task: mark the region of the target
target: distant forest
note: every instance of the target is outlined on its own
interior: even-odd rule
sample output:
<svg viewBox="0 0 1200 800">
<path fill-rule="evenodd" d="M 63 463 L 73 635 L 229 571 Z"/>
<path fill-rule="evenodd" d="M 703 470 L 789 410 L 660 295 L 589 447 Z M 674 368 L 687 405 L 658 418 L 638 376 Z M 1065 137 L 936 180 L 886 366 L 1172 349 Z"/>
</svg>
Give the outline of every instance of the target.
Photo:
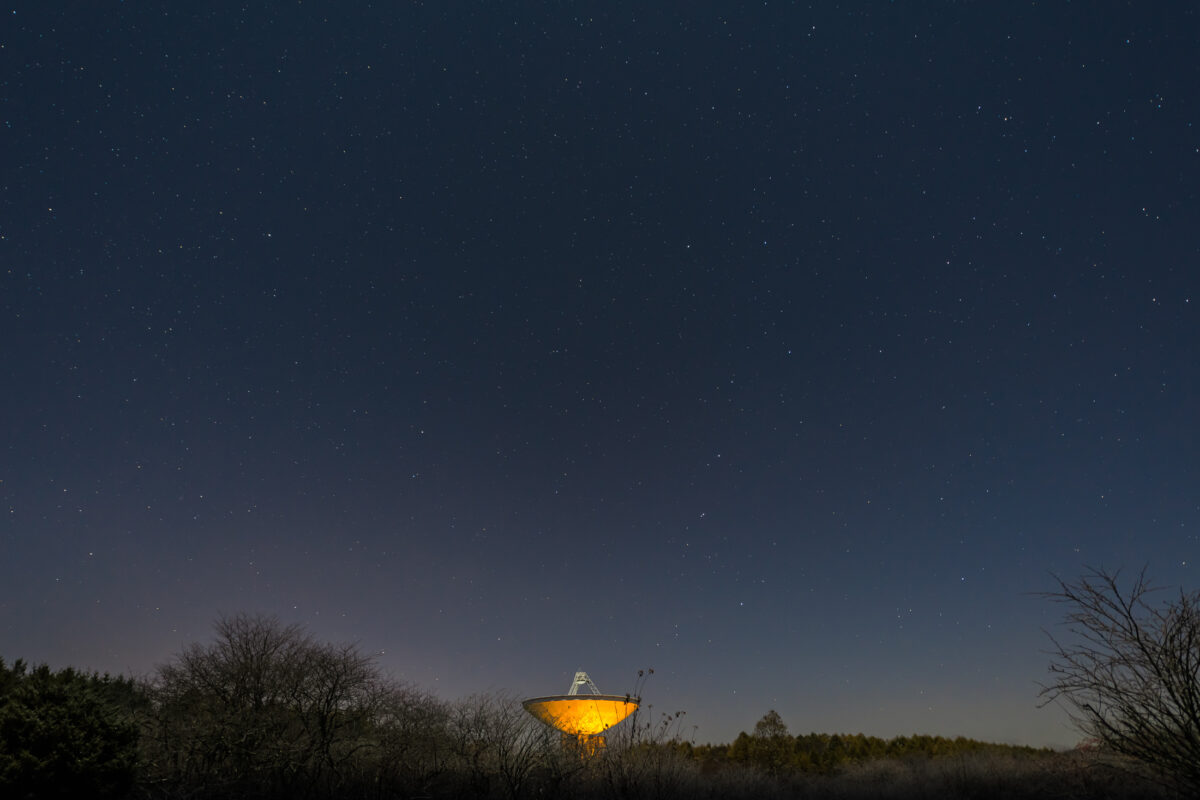
<svg viewBox="0 0 1200 800">
<path fill-rule="evenodd" d="M 1144 782 L 1113 755 L 1095 751 L 1062 753 L 936 736 L 912 736 L 884 739 L 856 734 L 790 734 L 782 717 L 773 710 L 731 743 L 698 745 L 684 738 L 684 712 L 661 713 L 646 705 L 607 735 L 607 746 L 589 757 L 523 711 L 517 697 L 495 692 L 448 702 L 386 676 L 355 647 L 319 643 L 297 626 L 283 625 L 274 618 L 240 616 L 218 620 L 213 642 L 191 645 L 144 680 L 0 661 L 0 796 L 7 798 L 260 798 L 509 798 L 730 798 L 1087 797 L 1104 798 L 1169 797 L 1166 790 Z"/>
<path fill-rule="evenodd" d="M 790 735 L 780 715 L 773 709 L 756 724 L 753 734 L 742 732 L 731 745 L 696 745 L 677 741 L 676 746 L 683 755 L 702 764 L 748 766 L 775 774 L 794 772 L 809 774 L 833 774 L 849 764 L 881 759 L 903 759 L 986 754 L 1014 758 L 1027 758 L 1052 752 L 1046 749 L 988 743 L 962 737 L 951 738 L 927 735 L 903 736 L 887 739 L 859 734 L 824 734 Z"/>
</svg>

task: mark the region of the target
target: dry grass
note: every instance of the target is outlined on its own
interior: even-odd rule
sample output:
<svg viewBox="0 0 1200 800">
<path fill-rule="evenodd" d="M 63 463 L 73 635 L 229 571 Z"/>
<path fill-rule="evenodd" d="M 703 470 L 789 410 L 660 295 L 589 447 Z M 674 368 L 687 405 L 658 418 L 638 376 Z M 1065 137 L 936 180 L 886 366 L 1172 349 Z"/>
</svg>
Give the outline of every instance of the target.
<svg viewBox="0 0 1200 800">
<path fill-rule="evenodd" d="M 884 759 L 856 763 L 832 775 L 785 774 L 777 777 L 749 768 L 730 766 L 702 770 L 696 763 L 680 759 L 672 763 L 627 761 L 620 765 L 622 781 L 611 781 L 603 766 L 579 778 L 557 796 L 594 800 L 673 800 L 677 798 L 693 800 L 912 800 L 925 797 L 946 800 L 1173 800 L 1179 796 L 1094 754 L 1071 752 L 1016 756 L 1000 754 L 973 754 L 930 758 Z"/>
</svg>

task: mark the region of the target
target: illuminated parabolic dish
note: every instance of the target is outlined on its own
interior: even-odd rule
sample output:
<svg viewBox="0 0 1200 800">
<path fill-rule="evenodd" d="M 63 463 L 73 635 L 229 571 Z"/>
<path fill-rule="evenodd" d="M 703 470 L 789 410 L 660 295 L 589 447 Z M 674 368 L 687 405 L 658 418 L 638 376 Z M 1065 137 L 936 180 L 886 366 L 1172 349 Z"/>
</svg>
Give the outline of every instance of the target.
<svg viewBox="0 0 1200 800">
<path fill-rule="evenodd" d="M 585 672 L 577 672 L 568 694 L 532 698 L 525 700 L 522 704 L 526 711 L 544 723 L 568 735 L 581 739 L 595 737 L 624 720 L 638 708 L 638 698 L 627 695 L 614 695 L 600 694 L 598 689 Z M 588 693 L 578 693 L 579 688 L 586 688 Z"/>
<path fill-rule="evenodd" d="M 578 736 L 590 736 L 599 734 L 622 721 L 637 709 L 638 704 L 632 697 L 613 695 L 561 695 L 533 698 L 523 701 L 523 708 L 543 722 L 567 734 Z"/>
</svg>

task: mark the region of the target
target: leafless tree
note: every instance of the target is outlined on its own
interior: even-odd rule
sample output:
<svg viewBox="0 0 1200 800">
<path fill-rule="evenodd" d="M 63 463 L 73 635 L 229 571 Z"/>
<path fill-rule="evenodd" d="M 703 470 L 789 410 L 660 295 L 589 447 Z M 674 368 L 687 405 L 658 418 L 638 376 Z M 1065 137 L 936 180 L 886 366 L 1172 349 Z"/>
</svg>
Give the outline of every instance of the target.
<svg viewBox="0 0 1200 800">
<path fill-rule="evenodd" d="M 208 787 L 209 792 L 250 791 L 300 796 L 332 793 L 347 780 L 347 771 L 373 739 L 367 734 L 375 721 L 378 677 L 373 662 L 354 647 L 319 644 L 297 626 L 283 625 L 273 617 L 241 615 L 218 620 L 215 640 L 208 645 L 193 644 L 160 669 L 149 687 L 154 702 L 146 739 L 151 770 L 166 783 Z"/>
<path fill-rule="evenodd" d="M 517 798 L 522 795 L 534 770 L 552 755 L 558 744 L 558 737 L 527 713 L 515 697 L 507 693 L 471 695 L 452 705 L 449 725 L 457 772 L 466 778 L 469 791 L 476 796 L 500 793 L 509 798 Z M 499 786 L 490 785 L 495 779 Z"/>
<path fill-rule="evenodd" d="M 432 793 L 432 787 L 445 777 L 452 752 L 449 731 L 450 708 L 447 703 L 410 685 L 394 681 L 387 681 L 379 685 L 375 703 L 375 735 L 378 746 L 368 763 L 376 778 L 375 783 L 388 791 L 404 795 L 424 796 Z"/>
<path fill-rule="evenodd" d="M 1053 637 L 1051 680 L 1040 692 L 1046 703 L 1058 701 L 1065 705 L 1078 729 L 1111 751 L 1133 759 L 1153 777 L 1193 796 L 1200 796 L 1200 592 L 1180 592 L 1176 598 L 1156 604 L 1149 601 L 1154 591 L 1144 570 L 1123 590 L 1119 572 L 1093 570 L 1074 583 L 1058 579 L 1059 589 L 1045 596 L 1068 607 L 1064 634 Z"/>
</svg>

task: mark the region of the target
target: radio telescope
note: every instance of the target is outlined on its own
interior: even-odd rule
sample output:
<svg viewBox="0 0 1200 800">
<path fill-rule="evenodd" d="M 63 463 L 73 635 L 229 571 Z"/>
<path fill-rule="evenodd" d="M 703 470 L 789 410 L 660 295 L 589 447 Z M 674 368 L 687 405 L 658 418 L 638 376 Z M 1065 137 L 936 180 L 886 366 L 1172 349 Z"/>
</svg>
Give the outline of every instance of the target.
<svg viewBox="0 0 1200 800">
<path fill-rule="evenodd" d="M 606 745 L 603 732 L 621 722 L 638 708 L 639 699 L 628 695 L 603 695 L 585 671 L 577 671 L 567 694 L 532 698 L 523 701 L 522 705 L 526 711 L 544 723 L 562 732 L 564 746 L 577 747 L 584 755 L 593 755 Z M 580 688 L 587 689 L 586 693 L 581 693 Z"/>
</svg>

